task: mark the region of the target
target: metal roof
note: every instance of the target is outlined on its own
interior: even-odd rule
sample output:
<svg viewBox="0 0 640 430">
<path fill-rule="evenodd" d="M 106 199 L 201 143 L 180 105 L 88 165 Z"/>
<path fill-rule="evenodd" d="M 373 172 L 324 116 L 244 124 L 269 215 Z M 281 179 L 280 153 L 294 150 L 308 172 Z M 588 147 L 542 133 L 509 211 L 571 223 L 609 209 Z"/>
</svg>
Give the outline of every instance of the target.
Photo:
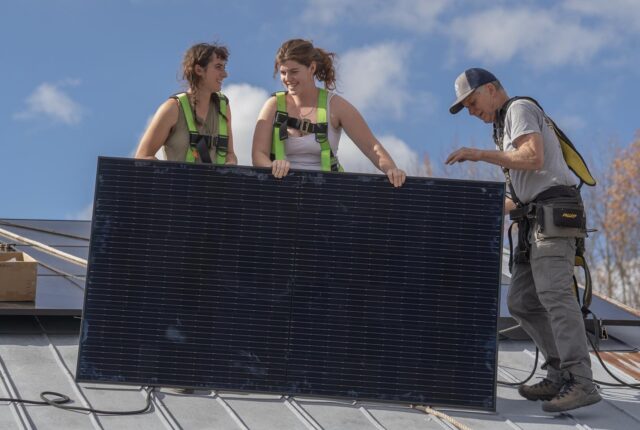
<svg viewBox="0 0 640 430">
<path fill-rule="evenodd" d="M 0 429 L 160 429 L 438 429 L 456 428 L 442 419 L 404 405 L 375 403 L 358 403 L 320 398 L 286 397 L 275 395 L 201 391 L 187 396 L 161 387 L 153 396 L 152 412 L 138 415 L 122 416 L 63 411 L 52 407 L 0 402 Z M 41 391 L 58 391 L 71 397 L 76 405 L 101 409 L 129 410 L 144 407 L 145 393 L 140 387 L 120 386 L 74 382 L 77 354 L 79 318 L 67 315 L 27 315 L 0 315 L 0 397 L 17 396 L 38 401 Z M 539 403 L 521 399 L 516 388 L 498 385 L 497 413 L 454 410 L 442 411 L 473 429 L 640 429 L 640 391 L 627 388 L 602 387 L 603 401 L 593 406 L 557 415 L 542 413 Z M 601 343 L 612 371 L 625 381 L 638 383 L 631 376 L 640 373 L 639 330 L 632 322 L 608 329 L 615 337 Z M 506 339 L 500 342 L 498 378 L 504 381 L 515 381 L 525 378 L 532 368 L 535 351 L 533 343 L 527 340 Z M 599 380 L 612 381 L 592 354 L 594 376 Z M 77 221 L 56 221 L 54 228 L 75 229 Z M 51 222 L 39 221 L 28 225 L 51 226 Z M 75 267 L 75 275 L 83 275 Z"/>
</svg>

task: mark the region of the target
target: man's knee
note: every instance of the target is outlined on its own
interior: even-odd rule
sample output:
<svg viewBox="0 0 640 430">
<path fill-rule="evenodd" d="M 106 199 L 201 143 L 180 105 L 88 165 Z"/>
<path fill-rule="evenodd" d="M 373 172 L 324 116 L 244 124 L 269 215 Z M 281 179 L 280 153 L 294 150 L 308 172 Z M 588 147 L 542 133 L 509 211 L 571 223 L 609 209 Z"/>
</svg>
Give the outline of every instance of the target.
<svg viewBox="0 0 640 430">
<path fill-rule="evenodd" d="M 574 307 L 579 310 L 579 303 L 572 283 L 563 286 L 558 284 L 555 288 L 540 289 L 538 292 L 538 297 L 543 306 L 548 310 L 555 308 L 566 308 L 573 309 Z"/>
<path fill-rule="evenodd" d="M 524 299 L 525 295 L 516 293 L 511 288 L 507 297 L 507 306 L 509 311 L 512 316 L 517 317 L 521 317 L 527 314 L 531 309 L 526 305 L 526 301 Z"/>
</svg>

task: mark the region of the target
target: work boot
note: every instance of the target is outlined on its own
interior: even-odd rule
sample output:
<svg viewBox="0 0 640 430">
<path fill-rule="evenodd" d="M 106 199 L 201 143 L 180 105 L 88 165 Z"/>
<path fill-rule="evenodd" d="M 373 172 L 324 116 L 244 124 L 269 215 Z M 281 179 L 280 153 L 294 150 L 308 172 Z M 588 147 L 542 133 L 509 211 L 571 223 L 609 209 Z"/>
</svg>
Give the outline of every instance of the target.
<svg viewBox="0 0 640 430">
<path fill-rule="evenodd" d="M 578 383 L 574 377 L 567 381 L 560 392 L 551 400 L 543 402 L 542 407 L 543 411 L 548 412 L 561 412 L 575 409 L 597 403 L 602 399 L 598 391 L 598 387 L 591 382 L 587 383 Z"/>
<path fill-rule="evenodd" d="M 520 385 L 518 389 L 519 394 L 526 399 L 534 401 L 541 400 L 550 400 L 556 396 L 561 390 L 563 386 L 563 382 L 554 382 L 549 379 L 545 378 L 541 381 L 532 385 Z"/>
</svg>

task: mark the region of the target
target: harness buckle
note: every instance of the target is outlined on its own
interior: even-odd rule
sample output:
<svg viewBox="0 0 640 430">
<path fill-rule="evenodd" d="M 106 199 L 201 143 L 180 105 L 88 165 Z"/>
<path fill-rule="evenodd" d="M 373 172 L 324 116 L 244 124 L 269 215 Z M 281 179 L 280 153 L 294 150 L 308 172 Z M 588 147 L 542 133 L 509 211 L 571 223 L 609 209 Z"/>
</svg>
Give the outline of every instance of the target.
<svg viewBox="0 0 640 430">
<path fill-rule="evenodd" d="M 215 139 L 215 145 L 217 150 L 220 151 L 226 152 L 228 148 L 228 136 L 222 136 L 218 135 Z"/>
<path fill-rule="evenodd" d="M 279 126 L 286 123 L 289 117 L 287 113 L 286 112 L 276 111 L 274 123 Z"/>
<path fill-rule="evenodd" d="M 305 118 L 303 119 L 301 119 L 299 128 L 302 132 L 307 134 L 311 132 L 312 126 L 312 124 L 310 120 Z"/>
</svg>

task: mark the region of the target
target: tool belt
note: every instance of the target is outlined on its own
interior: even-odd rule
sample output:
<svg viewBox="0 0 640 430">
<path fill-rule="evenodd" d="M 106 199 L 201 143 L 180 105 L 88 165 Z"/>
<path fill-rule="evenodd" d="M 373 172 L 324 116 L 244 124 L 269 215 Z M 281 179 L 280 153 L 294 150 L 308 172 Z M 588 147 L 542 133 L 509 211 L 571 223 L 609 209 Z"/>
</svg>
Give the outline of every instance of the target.
<svg viewBox="0 0 640 430">
<path fill-rule="evenodd" d="M 518 207 L 510 212 L 510 218 L 513 222 L 509 229 L 509 243 L 512 251 L 509 264 L 511 270 L 513 263 L 528 263 L 530 259 L 531 244 L 529 239 L 533 225 L 537 226 L 535 233 L 537 237 L 547 238 L 556 237 L 574 237 L 582 240 L 586 235 L 586 216 L 579 190 L 571 186 L 554 186 L 540 193 L 532 202 Z M 511 234 L 514 224 L 518 224 L 518 247 L 514 256 Z"/>
</svg>

